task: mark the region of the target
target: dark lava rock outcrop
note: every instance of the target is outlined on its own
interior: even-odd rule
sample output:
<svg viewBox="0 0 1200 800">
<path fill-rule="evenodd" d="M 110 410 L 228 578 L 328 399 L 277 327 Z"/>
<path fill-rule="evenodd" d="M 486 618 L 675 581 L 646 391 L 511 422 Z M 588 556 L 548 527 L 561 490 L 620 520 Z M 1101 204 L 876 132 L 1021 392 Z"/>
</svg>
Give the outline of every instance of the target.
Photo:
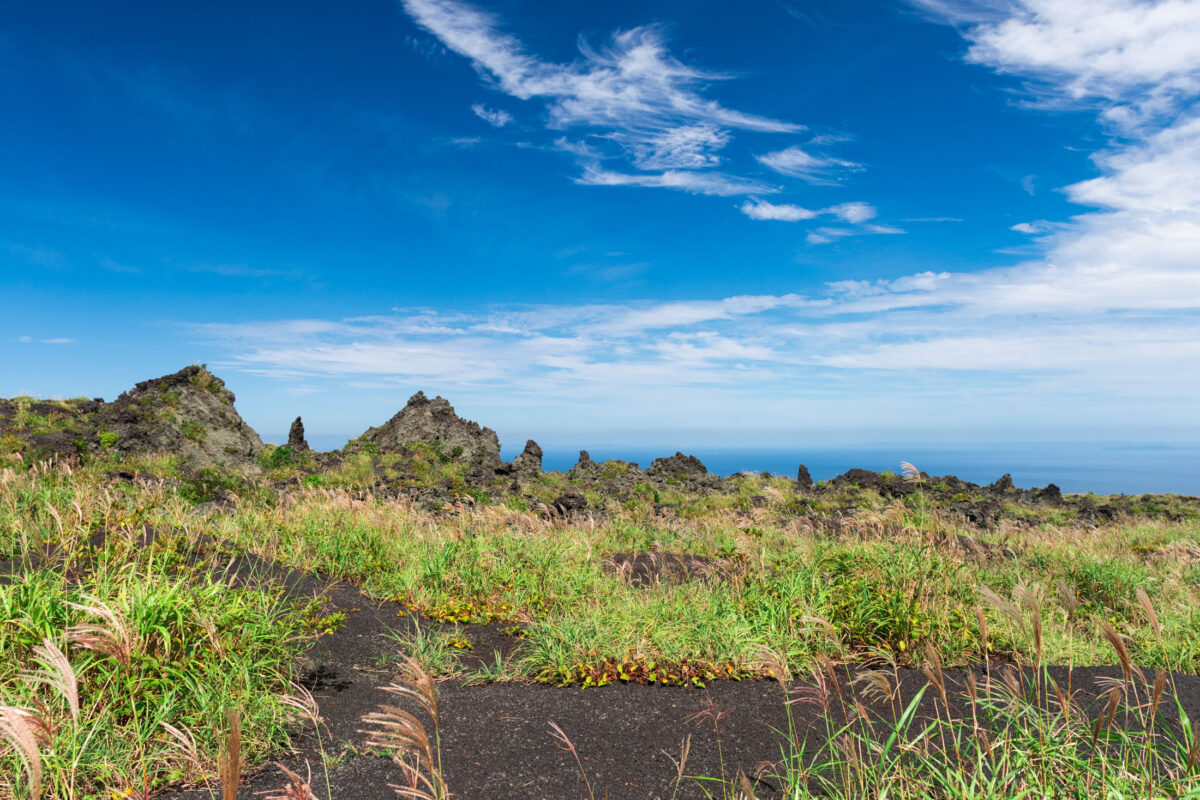
<svg viewBox="0 0 1200 800">
<path fill-rule="evenodd" d="M 814 482 L 808 469 L 804 464 L 800 464 L 797 473 L 797 487 L 802 490 L 809 490 L 814 486 Z"/>
<path fill-rule="evenodd" d="M 1063 497 L 1060 489 L 1056 484 L 1050 483 L 1044 487 L 1032 490 L 1031 497 L 1034 502 L 1050 505 L 1063 505 Z"/>
<path fill-rule="evenodd" d="M 139 383 L 97 413 L 97 438 L 101 445 L 127 454 L 168 453 L 180 455 L 194 466 L 211 466 L 221 464 L 236 467 L 253 467 L 263 444 L 257 433 L 243 421 L 234 406 L 235 396 L 220 379 L 201 366 L 192 365 L 173 374 Z"/>
<path fill-rule="evenodd" d="M 535 478 L 541 472 L 543 453 L 542 449 L 534 440 L 527 440 L 523 451 L 513 460 L 512 465 L 513 472 L 522 477 Z"/>
<path fill-rule="evenodd" d="M 372 427 L 346 447 L 348 452 L 372 447 L 377 453 L 407 453 L 413 444 L 424 444 L 433 447 L 439 455 L 453 461 L 465 463 L 479 469 L 495 471 L 501 467 L 500 446 L 497 434 L 491 429 L 459 417 L 448 401 L 440 397 L 429 399 L 423 392 L 417 391 L 403 409 L 378 428 Z"/>
<path fill-rule="evenodd" d="M 901 498 L 910 495 L 914 490 L 914 483 L 905 477 L 900 475 L 879 473 L 869 470 L 854 468 L 832 479 L 832 484 L 837 487 L 854 487 L 873 490 L 885 497 Z"/>
<path fill-rule="evenodd" d="M 708 475 L 708 471 L 704 464 L 696 457 L 678 452 L 674 456 L 655 459 L 645 471 L 647 476 L 666 480 L 688 481 L 702 478 Z"/>
<path fill-rule="evenodd" d="M 581 449 L 577 462 L 567 474 L 568 478 L 573 481 L 580 482 L 589 482 L 598 479 L 600 472 L 600 464 L 591 460 L 589 452 Z"/>
<path fill-rule="evenodd" d="M 1017 491 L 1010 473 L 1006 473 L 993 483 L 986 487 L 989 493 L 1000 495 L 1011 493 Z"/>
<path fill-rule="evenodd" d="M 291 425 L 286 446 L 295 452 L 306 452 L 311 449 L 308 444 L 305 438 L 304 426 L 301 418 L 299 415 Z"/>
<path fill-rule="evenodd" d="M 553 510 L 561 514 L 569 514 L 587 509 L 587 499 L 583 493 L 576 491 L 569 491 L 563 493 L 553 500 L 550 506 Z"/>
<path fill-rule="evenodd" d="M 0 436 L 6 437 L 6 449 L 24 444 L 33 458 L 113 452 L 131 455 L 162 453 L 177 455 L 194 468 L 222 466 L 238 469 L 254 469 L 262 443 L 256 432 L 242 420 L 234 405 L 235 398 L 222 381 L 202 366 L 192 365 L 172 374 L 139 383 L 109 404 L 100 399 L 55 402 L 27 400 L 0 401 Z"/>
</svg>

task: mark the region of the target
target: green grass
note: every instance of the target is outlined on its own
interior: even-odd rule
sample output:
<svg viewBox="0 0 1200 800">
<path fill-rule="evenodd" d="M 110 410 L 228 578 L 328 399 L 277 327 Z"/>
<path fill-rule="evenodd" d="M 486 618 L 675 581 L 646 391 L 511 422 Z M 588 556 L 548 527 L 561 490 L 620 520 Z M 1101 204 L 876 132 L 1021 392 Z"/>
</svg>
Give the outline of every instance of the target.
<svg viewBox="0 0 1200 800">
<path fill-rule="evenodd" d="M 168 495 L 116 498 L 97 493 L 90 475 L 47 474 L 15 476 L 9 472 L 0 486 L 0 538 L 8 555 L 26 559 L 23 581 L 0 585 L 0 705 L 26 709 L 48 733 L 39 757 L 45 797 L 96 797 L 109 790 L 164 785 L 211 775 L 217 756 L 217 724 L 228 707 L 238 708 L 243 718 L 243 750 L 249 760 L 261 760 L 286 744 L 291 712 L 279 699 L 288 690 L 294 657 L 301 647 L 302 617 L 270 592 L 232 587 L 212 573 L 225 565 L 215 552 L 210 559 L 182 532 L 161 537 L 152 548 L 134 547 L 122 532 L 144 520 L 160 526 L 186 506 Z M 0 766 L 0 797 L 24 771 L 16 753 L 3 749 Z M 86 544 L 89 531 L 107 528 L 109 539 L 98 547 Z M 168 724 L 194 742 L 195 750 L 180 747 Z M 66 659 L 50 664 L 55 649 Z M 40 672 L 50 683 L 30 679 Z"/>
<path fill-rule="evenodd" d="M 828 664 L 962 665 L 985 651 L 1029 664 L 1112 663 L 1111 626 L 1141 668 L 1200 673 L 1200 525 L 1182 512 L 1175 521 L 1124 516 L 1109 526 L 1078 525 L 1060 508 L 986 532 L 962 526 L 918 490 L 901 503 L 865 490 L 836 526 L 811 515 L 845 510 L 845 496 L 800 495 L 787 479 L 741 476 L 725 494 L 689 495 L 679 489 L 643 484 L 626 501 L 595 496 L 596 521 L 570 523 L 536 514 L 525 496 L 464 498 L 463 468 L 427 447 L 396 456 L 357 452 L 332 470 L 318 473 L 313 459 L 276 447 L 262 455 L 268 474 L 259 479 L 214 471 L 184 473 L 177 458 L 122 460 L 108 452 L 82 468 L 28 464 L 16 455 L 0 466 L 0 558 L 22 562 L 27 580 L 0 586 L 0 705 L 32 709 L 53 733 L 40 755 L 47 796 L 86 797 L 108 788 L 161 785 L 213 774 L 227 708 L 240 709 L 245 757 L 259 761 L 285 744 L 293 712 L 283 701 L 302 636 L 334 631 L 340 621 L 317 606 L 296 607 L 267 591 L 238 588 L 210 573 L 243 551 L 358 585 L 375 597 L 398 600 L 430 622 L 399 646 L 433 674 L 461 674 L 461 636 L 437 623 L 521 622 L 523 636 L 510 660 L 476 669 L 471 681 L 522 680 L 589 686 L 626 681 L 696 686 L 715 679 L 808 675 Z M 925 731 L 904 729 L 907 757 L 892 761 L 866 744 L 864 729 L 829 730 L 816 774 L 808 744 L 786 755 L 789 798 L 810 797 L 816 778 L 832 796 L 863 796 L 864 785 L 892 786 L 888 797 L 1081 796 L 1147 796 L 1146 742 L 1129 742 L 1078 767 L 1067 794 L 1055 794 L 1064 778 L 1036 766 L 1081 750 L 1083 731 L 1012 702 L 985 715 L 1012 732 L 1003 758 L 968 748 L 969 769 L 924 746 L 963 734 L 959 721 Z M 719 566 L 707 577 L 638 585 L 604 565 L 610 555 L 631 551 L 697 555 Z M 370 495 L 381 471 L 414 472 L 421 484 L 443 487 L 458 503 L 453 513 L 430 513 L 407 499 Z M 9 747 L 0 758 L 0 792 L 27 793 L 21 758 Z M 574 486 L 563 475 L 546 475 L 525 490 L 545 502 Z M 194 505 L 236 494 L 236 511 L 195 523 Z M 171 480 L 112 484 L 103 475 L 117 466 Z M 282 498 L 271 482 L 304 475 L 305 487 Z M 1155 746 L 1164 774 L 1180 768 L 1179 754 Z M 31 675 L 68 687 L 67 669 L 77 682 L 78 715 L 69 694 Z M 844 740 L 871 753 L 851 764 Z M 138 543 L 145 525 L 159 531 L 152 547 Z M 968 536 L 982 555 L 971 555 L 953 543 Z M 167 724 L 194 740 L 194 751 L 180 745 Z M 68 667 L 56 662 L 47 640 L 64 653 Z M 1146 507 L 1190 509 L 1182 500 Z"/>
<path fill-rule="evenodd" d="M 730 513 L 711 512 L 706 519 L 645 524 L 622 517 L 588 529 L 567 528 L 506 506 L 488 506 L 448 517 L 425 514 L 398 500 L 351 501 L 338 495 L 315 494 L 282 508 L 247 507 L 220 522 L 223 537 L 301 569 L 323 571 L 364 587 L 377 596 L 399 599 L 435 617 L 481 619 L 501 607 L 532 620 L 525 673 L 564 679 L 575 666 L 629 658 L 675 662 L 704 660 L 741 669 L 761 645 L 786 653 L 792 669 L 806 669 L 819 654 L 857 660 L 881 655 L 914 665 L 925 646 L 932 645 L 947 663 L 963 663 L 979 650 L 974 610 L 982 586 L 1007 596 L 1020 586 L 1050 598 L 1060 582 L 1070 587 L 1081 605 L 1072 618 L 1060 607 L 1047 613 L 1045 634 L 1048 657 L 1061 662 L 1103 660 L 1107 646 L 1092 618 L 1117 618 L 1136 649 L 1145 649 L 1146 665 L 1196 672 L 1200 659 L 1192 640 L 1200 589 L 1169 562 L 1155 563 L 1139 555 L 1149 537 L 1160 547 L 1197 542 L 1197 531 L 1188 524 L 1142 523 L 1097 530 L 1029 530 L 1015 558 L 972 559 L 938 543 L 936 532 L 912 529 L 910 509 L 900 506 L 860 518 L 858 534 L 835 539 L 797 523 L 768 519 L 752 524 Z M 634 587 L 601 567 L 608 554 L 631 550 L 685 552 L 727 559 L 734 566 L 727 577 L 699 584 Z M 1163 609 L 1164 632 L 1155 635 L 1135 608 L 1140 587 Z M 1029 644 L 1015 632 L 997 639 L 993 646 L 1012 656 Z M 836 637 L 810 623 L 813 618 L 831 621 Z M 1153 640 L 1162 647 L 1143 648 L 1140 643 Z"/>
</svg>

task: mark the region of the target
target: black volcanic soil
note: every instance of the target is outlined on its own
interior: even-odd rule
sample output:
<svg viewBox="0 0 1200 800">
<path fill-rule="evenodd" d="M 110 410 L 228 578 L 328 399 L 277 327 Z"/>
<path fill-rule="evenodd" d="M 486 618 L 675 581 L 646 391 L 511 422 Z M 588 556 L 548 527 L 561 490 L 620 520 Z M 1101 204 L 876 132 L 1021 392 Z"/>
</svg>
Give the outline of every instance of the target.
<svg viewBox="0 0 1200 800">
<path fill-rule="evenodd" d="M 740 769 L 755 776 L 759 800 L 781 797 L 781 785 L 772 775 L 780 761 L 788 724 L 781 686 L 772 681 L 714 681 L 702 689 L 619 684 L 586 690 L 520 683 L 466 684 L 461 678 L 438 682 L 441 746 L 445 777 L 455 798 L 497 800 L 589 798 L 576 758 L 555 740 L 549 723 L 556 723 L 574 744 L 596 797 L 624 800 L 681 799 L 698 800 L 720 792 L 716 784 L 686 779 L 672 795 L 682 740 L 691 736 L 686 776 L 732 776 Z M 348 618 L 336 633 L 320 637 L 307 654 L 300 680 L 318 702 L 321 718 L 320 743 L 310 727 L 296 738 L 297 752 L 278 761 L 304 776 L 311 767 L 313 789 L 322 800 L 371 800 L 394 796 L 387 786 L 404 780 L 400 767 L 386 757 L 365 752 L 362 716 L 395 699 L 380 690 L 400 674 L 394 634 L 411 632 L 416 621 L 398 604 L 370 600 L 353 587 L 271 570 L 265 565 L 246 562 L 235 567 L 240 574 L 284 580 L 293 595 L 327 597 L 327 612 L 345 611 Z M 1120 667 L 1049 668 L 1052 676 L 1092 718 L 1099 716 L 1110 681 L 1122 678 Z M 840 710 L 857 697 L 881 720 L 892 719 L 889 702 L 854 691 L 849 673 L 837 672 L 842 699 L 832 696 L 829 707 L 835 725 L 845 719 Z M 516 641 L 494 625 L 462 627 L 475 644 L 470 661 L 490 661 L 494 651 L 510 651 Z M 273 762 L 248 769 L 237 797 L 247 800 L 282 788 L 286 781 Z M 799 740 L 821 741 L 826 727 L 824 712 L 815 702 L 792 703 L 793 729 Z M 1190 718 L 1200 718 L 1200 678 L 1178 675 L 1174 683 L 1180 705 Z M 952 712 L 959 719 L 970 719 L 964 690 L 967 670 L 945 671 Z M 901 670 L 894 702 L 901 709 L 928 683 L 921 670 Z M 216 786 L 164 792 L 160 797 L 200 800 L 220 793 Z M 792 698 L 804 698 L 817 684 L 799 678 L 789 685 Z M 934 691 L 928 690 L 919 707 L 918 720 L 934 716 Z M 1178 717 L 1173 700 L 1162 704 L 1165 723 L 1178 730 Z M 988 676 L 981 665 L 973 670 L 982 685 Z M 993 664 L 990 671 L 997 682 L 1003 665 Z M 322 751 L 329 756 L 328 778 L 322 767 Z"/>
</svg>

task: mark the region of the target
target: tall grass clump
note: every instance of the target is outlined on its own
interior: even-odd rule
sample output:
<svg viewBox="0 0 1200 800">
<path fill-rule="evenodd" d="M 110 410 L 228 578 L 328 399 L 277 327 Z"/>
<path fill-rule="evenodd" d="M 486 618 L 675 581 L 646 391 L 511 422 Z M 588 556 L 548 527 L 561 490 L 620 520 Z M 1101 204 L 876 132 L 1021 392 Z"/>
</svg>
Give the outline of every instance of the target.
<svg viewBox="0 0 1200 800">
<path fill-rule="evenodd" d="M 129 495 L 100 485 L 92 471 L 32 470 L 5 473 L 0 481 L 0 534 L 15 550 L 21 580 L 0 580 L 0 731 L 10 746 L 0 748 L 0 796 L 84 797 L 104 791 L 135 790 L 204 779 L 215 774 L 225 711 L 234 706 L 242 719 L 240 752 L 254 761 L 286 744 L 291 713 L 278 697 L 288 684 L 301 642 L 302 619 L 274 592 L 236 586 L 222 578 L 222 567 L 178 525 L 176 501 L 160 491 L 135 487 Z M 147 546 L 143 525 L 161 530 Z"/>
<path fill-rule="evenodd" d="M 1029 590 L 1018 590 L 1011 600 L 985 590 L 984 596 L 1001 626 L 1019 627 L 1031 640 L 1030 658 L 968 671 L 957 681 L 947 673 L 935 648 L 928 648 L 921 668 L 927 682 L 900 706 L 900 671 L 868 670 L 844 681 L 818 678 L 813 686 L 793 692 L 789 703 L 810 703 L 822 709 L 825 731 L 813 741 L 801 741 L 789 722 L 779 779 L 788 800 L 815 798 L 985 799 L 1024 797 L 1049 798 L 1200 798 L 1200 731 L 1184 711 L 1170 674 L 1160 669 L 1150 678 L 1132 662 L 1124 639 L 1105 618 L 1092 620 L 1118 662 L 1121 676 L 1096 680 L 1094 699 L 1085 702 L 1072 667 L 1052 669 L 1045 660 L 1041 599 Z M 1138 600 L 1156 627 L 1157 615 L 1144 590 Z M 979 611 L 982 638 L 988 639 L 987 617 Z"/>
</svg>

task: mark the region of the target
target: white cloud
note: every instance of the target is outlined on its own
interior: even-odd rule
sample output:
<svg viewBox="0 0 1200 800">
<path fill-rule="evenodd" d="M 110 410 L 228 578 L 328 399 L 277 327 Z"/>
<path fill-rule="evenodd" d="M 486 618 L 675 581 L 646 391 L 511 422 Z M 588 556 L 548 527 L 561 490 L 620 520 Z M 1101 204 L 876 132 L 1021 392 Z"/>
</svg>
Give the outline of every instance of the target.
<svg viewBox="0 0 1200 800">
<path fill-rule="evenodd" d="M 695 194 L 722 196 L 753 195 L 778 192 L 777 188 L 739 177 L 716 172 L 701 172 L 678 170 L 669 170 L 655 174 L 635 174 L 616 172 L 588 166 L 576 182 L 584 185 L 601 186 L 633 186 L 675 189 Z"/>
<path fill-rule="evenodd" d="M 74 343 L 74 339 L 62 337 L 56 337 L 37 340 L 30 336 L 26 335 L 22 335 L 17 338 L 17 342 L 25 344 L 32 343 L 36 341 L 42 344 L 49 344 L 54 345 Z"/>
<path fill-rule="evenodd" d="M 825 211 L 846 222 L 854 224 L 861 223 L 874 218 L 877 214 L 876 209 L 868 203 L 862 202 L 849 202 L 833 206 Z"/>
<path fill-rule="evenodd" d="M 911 0 L 936 15 L 964 27 L 963 33 L 970 43 L 966 59 L 1002 72 L 1029 78 L 1037 101 L 1048 104 L 1074 104 L 1087 100 L 1101 103 L 1103 120 L 1131 130 L 1173 115 L 1200 92 L 1200 49 L 1195 44 L 1200 38 L 1200 5 L 1193 0 L 1096 0 L 1084 4 L 1065 0 L 1009 0 L 1005 2 L 977 2 L 973 0 Z"/>
<path fill-rule="evenodd" d="M 733 110 L 700 96 L 695 90 L 700 84 L 725 77 L 686 66 L 668 53 L 659 29 L 645 26 L 615 33 L 607 47 L 597 50 L 581 42 L 583 60 L 569 64 L 548 63 L 528 54 L 518 39 L 501 31 L 497 17 L 455 0 L 404 0 L 404 7 L 416 21 L 440 39 L 449 49 L 471 59 L 479 70 L 496 81 L 500 89 L 519 99 L 545 98 L 549 103 L 552 119 L 559 128 L 580 125 L 611 127 L 616 120 L 627 130 L 642 124 L 653 130 L 662 130 L 664 119 L 708 122 L 726 127 L 773 132 L 794 132 L 802 126 Z"/>
<path fill-rule="evenodd" d="M 478 117 L 494 127 L 501 128 L 513 121 L 512 116 L 506 111 L 499 109 L 491 109 L 486 107 L 481 104 L 474 104 L 470 107 Z"/>
<path fill-rule="evenodd" d="M 792 204 L 773 204 L 762 200 L 754 199 L 744 203 L 739 207 L 742 213 L 754 220 L 768 220 L 793 222 L 811 219 L 817 216 L 819 212 L 811 210 Z"/>
<path fill-rule="evenodd" d="M 1036 236 L 1040 256 L 1012 266 L 969 273 L 937 268 L 883 281 L 841 280 L 815 296 L 775 295 L 604 305 L 487 308 L 473 313 L 412 310 L 370 319 L 203 327 L 201 331 L 228 344 L 241 368 L 270 374 L 341 380 L 347 375 L 509 397 L 514 404 L 551 403 L 573 409 L 618 408 L 633 403 L 660 424 L 673 424 L 687 407 L 724 421 L 733 406 L 759 418 L 817 406 L 825 419 L 866 413 L 902 424 L 989 420 L 1024 425 L 1033 416 L 1070 425 L 1085 417 L 1111 424 L 1153 418 L 1167 424 L 1192 424 L 1200 385 L 1200 308 L 1200 48 L 1182 48 L 1176 28 L 1194 36 L 1195 3 L 1041 0 L 990 4 L 923 2 L 961 27 L 972 62 L 1036 82 L 1037 101 L 1091 107 L 1103 132 L 1119 134 L 1093 158 L 1100 175 L 1064 188 L 1083 212 L 1068 220 L 1017 223 L 1014 230 Z M 490 27 L 456 22 L 446 46 L 475 52 L 472 58 L 510 92 L 547 97 L 557 124 L 574 124 L 603 106 L 585 76 L 605 85 L 635 62 L 672 76 L 665 85 L 694 96 L 695 81 L 674 74 L 686 68 L 652 47 L 637 55 L 616 41 L 609 55 L 588 54 L 580 64 L 546 66 Z M 853 235 L 896 233 L 899 229 L 877 222 L 868 203 L 847 203 L 812 212 L 795 205 L 766 203 L 744 178 L 679 167 L 638 175 L 592 167 L 581 180 L 604 185 L 649 185 L 710 194 L 751 195 L 739 208 L 752 219 L 828 219 L 808 235 L 819 244 Z M 681 126 L 711 124 L 720 132 L 737 127 L 711 117 L 678 118 L 647 130 L 657 136 Z M 606 100 L 625 122 L 641 113 L 631 99 L 650 95 L 641 84 L 627 96 Z M 695 130 L 689 158 L 708 164 L 720 148 Z M 629 139 L 630 158 L 658 158 L 647 136 L 640 152 Z"/>
<path fill-rule="evenodd" d="M 793 146 L 780 151 L 771 152 L 755 157 L 759 162 L 771 169 L 782 174 L 800 178 L 812 183 L 824 184 L 834 182 L 833 178 L 840 173 L 861 169 L 861 165 L 848 161 L 827 157 L 815 156 L 799 147 Z"/>
<path fill-rule="evenodd" d="M 863 226 L 864 232 L 872 234 L 895 235 L 907 233 L 902 229 L 891 225 L 873 224 Z"/>
<path fill-rule="evenodd" d="M 742 213 L 754 220 L 793 222 L 809 220 L 824 215 L 833 217 L 854 227 L 841 227 L 823 226 L 807 233 L 806 240 L 809 244 L 826 244 L 843 237 L 873 234 L 901 234 L 906 232 L 894 226 L 868 223 L 878 213 L 873 206 L 864 202 L 851 202 L 839 204 L 815 211 L 791 204 L 774 204 L 755 198 L 744 202 L 739 208 Z"/>
<path fill-rule="evenodd" d="M 633 164 L 640 169 L 650 170 L 678 168 L 694 169 L 718 166 L 721 160 L 718 153 L 729 141 L 730 134 L 714 125 L 704 123 L 674 127 L 657 134 L 645 135 L 614 134 L 616 141 L 628 141 L 628 146 L 633 156 Z"/>
<path fill-rule="evenodd" d="M 450 50 L 470 59 L 478 72 L 497 89 L 520 100 L 542 100 L 547 106 L 549 127 L 555 130 L 586 129 L 588 142 L 559 137 L 556 147 L 575 154 L 585 173 L 575 182 L 588 185 L 623 185 L 680 189 L 701 194 L 724 195 L 773 192 L 773 188 L 745 178 L 703 171 L 718 167 L 734 130 L 761 134 L 800 132 L 804 126 L 732 109 L 703 96 L 705 85 L 730 77 L 684 64 L 668 52 L 660 27 L 644 26 L 614 33 L 604 47 L 597 48 L 580 39 L 580 58 L 570 63 L 549 62 L 529 53 L 517 38 L 503 31 L 498 17 L 459 0 L 402 0 L 406 11 Z M 617 156 L 648 175 L 634 175 L 601 167 L 601 162 Z M 477 104 L 474 112 L 493 124 L 502 125 L 512 119 L 504 112 L 493 112 Z M 685 177 L 683 170 L 696 171 L 701 177 Z"/>
</svg>

